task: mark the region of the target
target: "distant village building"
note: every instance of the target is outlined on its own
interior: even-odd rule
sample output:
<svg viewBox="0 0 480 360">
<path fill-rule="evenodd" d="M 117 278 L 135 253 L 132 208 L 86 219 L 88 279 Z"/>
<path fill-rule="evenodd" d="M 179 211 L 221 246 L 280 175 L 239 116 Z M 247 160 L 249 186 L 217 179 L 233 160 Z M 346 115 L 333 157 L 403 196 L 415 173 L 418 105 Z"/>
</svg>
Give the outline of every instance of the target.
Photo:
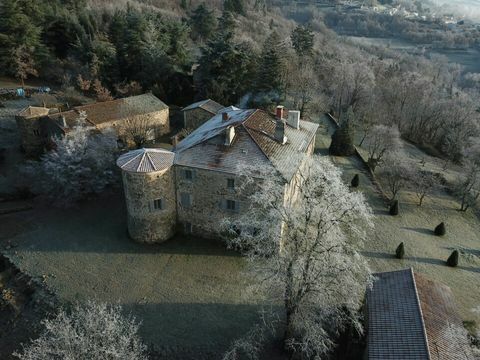
<svg viewBox="0 0 480 360">
<path fill-rule="evenodd" d="M 219 234 L 222 219 L 238 217 L 249 210 L 248 198 L 255 188 L 243 189 L 246 172 L 252 176 L 256 176 L 255 169 L 273 170 L 285 184 L 284 202 L 291 201 L 295 195 L 295 184 L 298 184 L 299 156 L 313 153 L 318 125 L 300 119 L 300 111 L 287 111 L 279 106 L 275 115 L 256 109 L 243 110 L 229 108 L 223 112 L 214 116 L 194 131 L 176 146 L 172 152 L 164 150 L 152 149 L 134 150 L 119 157 L 117 164 L 122 170 L 127 207 L 128 225 L 130 236 L 137 241 L 149 243 L 162 242 L 171 237 L 176 229 L 184 232 L 206 237 L 214 237 Z"/>
<path fill-rule="evenodd" d="M 195 103 L 188 106 L 182 109 L 184 122 L 183 123 L 183 127 L 187 129 L 196 129 L 219 112 L 224 106 L 212 100 L 207 99 Z"/>
<path fill-rule="evenodd" d="M 367 290 L 366 303 L 366 323 L 368 340 L 366 358 L 370 360 L 383 360 L 387 359 L 404 360 L 414 359 L 419 360 L 473 360 L 473 354 L 468 342 L 467 335 L 460 317 L 450 288 L 438 282 L 430 280 L 410 269 L 373 274 L 375 278 L 372 288 Z"/>
<path fill-rule="evenodd" d="M 29 107 L 21 111 L 16 117 L 17 126 L 20 130 L 23 148 L 27 156 L 32 157 L 40 155 L 50 145 L 52 137 L 61 137 L 79 123 L 78 121 L 81 117 L 88 124 L 100 130 L 107 128 L 115 128 L 120 141 L 126 144 L 131 142 L 130 133 L 137 131 L 148 130 L 148 140 L 153 142 L 162 135 L 170 132 L 169 119 L 169 109 L 167 105 L 150 93 L 136 96 L 91 104 L 76 107 L 69 111 L 61 112 L 39 107 Z"/>
</svg>

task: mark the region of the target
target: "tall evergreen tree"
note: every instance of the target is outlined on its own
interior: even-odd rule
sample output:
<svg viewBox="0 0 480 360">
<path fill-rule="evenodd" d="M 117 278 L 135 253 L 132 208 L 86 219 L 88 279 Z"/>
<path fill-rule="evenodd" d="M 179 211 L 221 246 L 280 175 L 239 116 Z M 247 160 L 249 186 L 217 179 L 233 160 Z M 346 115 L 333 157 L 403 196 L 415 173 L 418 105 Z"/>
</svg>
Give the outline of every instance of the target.
<svg viewBox="0 0 480 360">
<path fill-rule="evenodd" d="M 10 75 L 17 75 L 16 54 L 18 48 L 28 49 L 28 56 L 32 57 L 31 61 L 35 63 L 39 62 L 41 56 L 45 54 L 45 49 L 40 40 L 41 28 L 35 24 L 33 20 L 26 14 L 21 2 L 17 0 L 2 0 L 0 3 L 0 72 Z"/>
<path fill-rule="evenodd" d="M 205 40 L 211 37 L 216 27 L 216 20 L 213 11 L 209 10 L 205 4 L 206 3 L 202 3 L 194 10 L 191 16 L 192 37 L 195 39 L 201 39 Z"/>
<path fill-rule="evenodd" d="M 266 106 L 270 103 L 279 101 L 283 93 L 285 64 L 284 57 L 285 48 L 276 32 L 272 32 L 266 40 L 263 49 L 259 62 L 259 66 L 255 82 L 255 91 L 256 95 L 254 101 L 260 106 Z"/>
<path fill-rule="evenodd" d="M 220 20 L 216 35 L 202 50 L 202 54 L 200 61 L 199 75 L 197 81 L 197 88 L 201 96 L 213 98 L 218 101 L 225 104 L 234 104 L 245 94 L 252 85 L 250 79 L 252 79 L 255 69 L 256 59 L 254 52 L 248 45 L 236 43 L 233 38 L 234 32 L 234 24 L 228 12 L 225 12 Z"/>
<path fill-rule="evenodd" d="M 246 14 L 246 10 L 245 1 L 243 0 L 225 0 L 224 3 L 224 10 L 237 14 L 245 16 Z"/>
<path fill-rule="evenodd" d="M 313 45 L 314 35 L 312 31 L 309 26 L 298 25 L 292 32 L 291 37 L 292 45 L 296 52 L 300 56 L 307 56 L 312 54 L 313 49 Z"/>
</svg>

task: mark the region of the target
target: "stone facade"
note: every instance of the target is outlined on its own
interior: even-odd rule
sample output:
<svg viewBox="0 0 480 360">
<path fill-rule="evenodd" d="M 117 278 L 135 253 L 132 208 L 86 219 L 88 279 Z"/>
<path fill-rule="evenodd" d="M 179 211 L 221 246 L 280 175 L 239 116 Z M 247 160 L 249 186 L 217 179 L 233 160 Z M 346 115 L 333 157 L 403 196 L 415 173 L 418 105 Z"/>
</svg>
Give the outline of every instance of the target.
<svg viewBox="0 0 480 360">
<path fill-rule="evenodd" d="M 127 205 L 129 232 L 135 240 L 143 242 L 162 242 L 174 234 L 176 229 L 182 232 L 208 238 L 217 238 L 222 231 L 222 220 L 227 219 L 233 220 L 249 212 L 250 206 L 249 199 L 256 191 L 261 178 L 257 178 L 246 186 L 243 168 L 248 172 L 249 166 L 274 171 L 284 183 L 283 198 L 277 199 L 288 207 L 296 202 L 296 191 L 301 180 L 299 175 L 302 155 L 312 155 L 315 144 L 315 133 L 319 125 L 302 121 L 297 127 L 283 124 L 282 142 L 275 138 L 276 124 L 282 120 L 260 110 L 247 110 L 231 109 L 227 114 L 221 113 L 208 120 L 208 124 L 196 130 L 175 147 L 174 152 L 157 149 L 138 149 L 122 155 L 116 163 L 124 172 L 123 178 Z M 151 204 L 156 199 L 160 199 L 168 206 L 161 211 L 155 211 Z M 283 224 L 271 225 L 281 233 Z M 255 170 L 251 176 L 261 176 Z"/>
<path fill-rule="evenodd" d="M 196 129 L 215 115 L 208 111 L 202 108 L 193 108 L 195 109 L 187 110 L 183 111 L 184 119 L 184 128 L 189 129 Z"/>
<path fill-rule="evenodd" d="M 122 172 L 123 182 L 127 208 L 127 218 L 129 235 L 133 239 L 140 242 L 151 243 L 157 243 L 162 242 L 172 237 L 176 229 L 176 202 L 175 197 L 174 174 L 173 167 L 162 171 L 149 173 L 142 173 Z"/>
<path fill-rule="evenodd" d="M 42 133 L 41 123 L 40 119 L 49 114 L 49 109 L 40 107 L 28 107 L 16 115 L 16 123 L 20 133 L 21 139 L 21 145 L 27 157 L 35 157 L 43 152 L 44 145 L 44 140 Z"/>
</svg>

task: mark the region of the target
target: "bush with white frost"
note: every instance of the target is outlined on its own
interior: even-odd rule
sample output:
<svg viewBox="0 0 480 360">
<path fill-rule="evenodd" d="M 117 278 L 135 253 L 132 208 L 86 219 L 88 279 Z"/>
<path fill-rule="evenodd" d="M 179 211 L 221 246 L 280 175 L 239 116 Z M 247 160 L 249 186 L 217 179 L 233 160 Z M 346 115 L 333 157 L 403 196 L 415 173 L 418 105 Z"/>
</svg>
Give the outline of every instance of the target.
<svg viewBox="0 0 480 360">
<path fill-rule="evenodd" d="M 111 306 L 90 301 L 83 305 L 77 305 L 69 312 L 62 310 L 52 319 L 47 319 L 43 321 L 44 330 L 39 337 L 23 348 L 22 353 L 14 353 L 14 357 L 24 360 L 49 360 L 53 359 L 98 360 L 147 360 L 146 347 L 142 342 L 138 334 L 139 325 L 133 317 L 122 315 L 121 306 Z"/>
<path fill-rule="evenodd" d="M 25 170 L 31 179 L 30 183 L 34 184 L 33 191 L 45 195 L 57 205 L 65 206 L 93 194 L 99 194 L 109 186 L 117 182 L 117 177 L 115 173 L 115 155 L 117 151 L 117 138 L 114 130 L 108 129 L 100 132 L 93 127 L 87 126 L 84 120 L 79 119 L 78 124 L 66 133 L 64 137 L 54 139 L 55 148 L 42 156 L 40 162 L 31 161 Z"/>
<path fill-rule="evenodd" d="M 264 173 L 257 179 L 247 178 L 245 186 L 255 185 L 257 189 L 250 198 L 250 206 L 247 212 L 238 219 L 225 221 L 226 229 L 231 229 L 227 241 L 230 247 L 240 249 L 249 261 L 252 276 L 257 278 L 258 289 L 274 303 L 281 299 L 284 312 L 284 345 L 288 351 L 300 353 L 306 358 L 323 355 L 331 350 L 336 337 L 344 325 L 354 322 L 360 332 L 358 309 L 369 279 L 369 271 L 366 261 L 358 252 L 369 228 L 373 226 L 371 211 L 360 192 L 350 192 L 342 181 L 340 171 L 325 157 L 312 156 L 300 159 L 303 163 L 294 181 L 293 201 L 284 202 L 285 183 L 275 173 Z"/>
</svg>

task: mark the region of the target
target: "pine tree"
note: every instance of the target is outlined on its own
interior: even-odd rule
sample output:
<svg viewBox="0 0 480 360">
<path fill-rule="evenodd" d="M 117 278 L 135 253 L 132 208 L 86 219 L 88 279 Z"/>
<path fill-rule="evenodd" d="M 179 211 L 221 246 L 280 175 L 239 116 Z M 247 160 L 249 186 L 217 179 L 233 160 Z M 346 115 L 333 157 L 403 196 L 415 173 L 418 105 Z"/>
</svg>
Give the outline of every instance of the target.
<svg viewBox="0 0 480 360">
<path fill-rule="evenodd" d="M 435 227 L 434 231 L 435 235 L 440 236 L 441 236 L 445 235 L 446 231 L 445 225 L 444 222 L 441 222 L 440 224 Z"/>
<path fill-rule="evenodd" d="M 257 100 L 259 106 L 266 106 L 270 103 L 278 102 L 282 96 L 284 85 L 284 77 L 285 65 L 284 56 L 285 48 L 276 32 L 272 32 L 266 40 L 260 58 L 258 71 L 255 83 L 255 92 L 260 101 Z"/>
<path fill-rule="evenodd" d="M 225 0 L 224 3 L 224 10 L 241 15 L 245 16 L 246 14 L 245 4 L 244 0 Z"/>
<path fill-rule="evenodd" d="M 401 259 L 403 259 L 405 254 L 404 243 L 402 243 L 404 242 L 400 243 L 395 252 L 395 254 L 396 258 Z"/>
<path fill-rule="evenodd" d="M 209 10 L 203 2 L 194 10 L 191 16 L 192 35 L 195 39 L 199 38 L 204 40 L 210 38 L 214 31 L 216 26 L 216 20 L 213 11 Z"/>
<path fill-rule="evenodd" d="M 212 38 L 202 50 L 202 55 L 200 59 L 199 75 L 197 79 L 197 87 L 202 97 L 206 97 L 213 98 L 222 103 L 229 104 L 234 104 L 251 88 L 251 84 L 248 80 L 252 78 L 255 69 L 256 59 L 254 52 L 248 45 L 236 43 L 233 38 L 234 32 L 234 23 L 229 12 L 225 12 L 219 22 L 218 29 L 214 38 Z"/>
<path fill-rule="evenodd" d="M 358 187 L 360 182 L 359 175 L 360 174 L 354 174 L 356 175 L 352 178 L 351 182 L 351 186 L 354 188 Z"/>
<path fill-rule="evenodd" d="M 350 106 L 347 112 L 343 112 L 341 118 L 339 127 L 332 136 L 332 141 L 329 150 L 332 155 L 341 156 L 349 156 L 355 154 L 354 137 L 354 115 L 353 110 Z"/>
<path fill-rule="evenodd" d="M 314 35 L 312 31 L 309 26 L 305 27 L 299 24 L 292 32 L 291 37 L 292 45 L 296 52 L 298 56 L 308 56 L 312 54 L 313 46 Z"/>
<path fill-rule="evenodd" d="M 458 250 L 454 250 L 447 260 L 447 265 L 451 267 L 455 267 L 458 266 L 459 260 L 459 254 Z"/>
</svg>

